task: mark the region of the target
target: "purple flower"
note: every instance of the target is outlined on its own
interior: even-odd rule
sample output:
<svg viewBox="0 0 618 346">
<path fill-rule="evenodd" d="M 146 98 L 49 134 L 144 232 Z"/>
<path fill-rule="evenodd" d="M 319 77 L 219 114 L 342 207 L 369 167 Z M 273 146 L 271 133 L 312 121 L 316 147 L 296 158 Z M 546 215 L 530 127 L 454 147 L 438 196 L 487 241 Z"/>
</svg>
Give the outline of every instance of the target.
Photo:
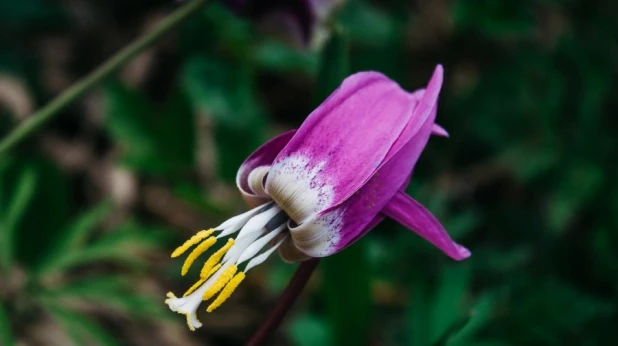
<svg viewBox="0 0 618 346">
<path fill-rule="evenodd" d="M 431 134 L 447 136 L 446 131 L 435 124 L 438 97 L 443 77 L 442 66 L 437 66 L 427 88 L 408 93 L 382 74 L 374 72 L 363 72 L 352 75 L 311 114 L 298 130 L 289 131 L 270 140 L 248 157 L 241 166 L 237 175 L 237 184 L 244 198 L 253 209 L 230 219 L 214 229 L 200 232 L 173 252 L 172 257 L 177 257 L 194 245 L 199 244 L 188 257 L 183 268 L 183 276 L 196 258 L 219 239 L 237 233 L 235 239 L 231 239 L 206 262 L 201 272 L 201 279 L 180 299 L 169 293 L 167 303 L 172 310 L 186 315 L 190 329 L 201 327 L 195 313 L 200 303 L 222 291 L 206 311 L 212 311 L 225 301 L 244 278 L 247 271 L 264 261 L 273 252 L 278 250 L 283 259 L 291 262 L 330 255 L 342 250 L 363 236 L 386 217 L 392 218 L 418 234 L 456 261 L 470 257 L 470 252 L 452 240 L 436 218 L 425 208 L 405 193 L 414 167 Z M 237 268 L 244 262 L 248 263 L 242 271 Z"/>
</svg>

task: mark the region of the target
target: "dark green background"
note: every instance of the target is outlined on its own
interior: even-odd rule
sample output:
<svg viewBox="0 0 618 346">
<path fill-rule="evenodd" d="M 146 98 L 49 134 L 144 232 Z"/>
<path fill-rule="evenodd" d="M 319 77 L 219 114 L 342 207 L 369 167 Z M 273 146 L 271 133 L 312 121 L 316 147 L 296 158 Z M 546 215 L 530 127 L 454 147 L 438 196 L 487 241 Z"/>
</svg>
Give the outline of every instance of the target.
<svg viewBox="0 0 618 346">
<path fill-rule="evenodd" d="M 191 284 L 193 275 L 179 276 L 180 261 L 169 261 L 168 252 L 198 229 L 210 227 L 245 209 L 234 187 L 235 172 L 244 158 L 269 137 L 298 125 L 347 73 L 365 70 L 381 71 L 410 91 L 424 86 L 437 62 L 446 68 L 437 121 L 450 132 L 450 139 L 432 138 L 418 164 L 408 192 L 435 213 L 456 240 L 472 250 L 471 259 L 456 263 L 395 222 L 387 221 L 349 249 L 324 261 L 272 343 L 278 345 L 409 345 L 413 346 L 608 345 L 618 341 L 618 197 L 616 144 L 618 101 L 618 2 L 611 0 L 482 0 L 350 1 L 330 21 L 337 29 L 328 47 L 295 48 L 283 34 L 265 35 L 262 24 L 240 19 L 214 2 L 155 47 L 67 109 L 43 129 L 0 160 L 0 346 L 22 342 L 28 345 L 180 345 L 242 345 L 259 325 L 296 268 L 275 258 L 251 273 L 234 297 L 214 314 L 199 313 L 204 328 L 191 334 L 180 316 L 168 311 L 162 301 L 167 290 L 179 293 Z M 59 1 L 25 0 L 0 2 L 0 133 L 4 135 L 31 111 L 37 109 L 179 5 L 171 1 Z"/>
</svg>

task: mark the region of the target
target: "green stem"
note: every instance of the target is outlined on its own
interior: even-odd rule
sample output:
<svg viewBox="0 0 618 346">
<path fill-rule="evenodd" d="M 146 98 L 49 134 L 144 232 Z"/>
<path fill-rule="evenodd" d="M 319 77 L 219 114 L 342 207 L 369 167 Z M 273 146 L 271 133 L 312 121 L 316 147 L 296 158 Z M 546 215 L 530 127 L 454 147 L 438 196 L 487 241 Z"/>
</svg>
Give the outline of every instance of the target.
<svg viewBox="0 0 618 346">
<path fill-rule="evenodd" d="M 0 143 L 0 155 L 4 154 L 59 113 L 63 109 L 83 95 L 90 89 L 135 57 L 144 50 L 149 47 L 165 34 L 175 28 L 191 15 L 195 13 L 205 4 L 207 0 L 192 0 L 178 9 L 167 17 L 152 30 L 125 47 L 86 76 L 74 84 L 28 118 L 6 136 Z"/>
</svg>

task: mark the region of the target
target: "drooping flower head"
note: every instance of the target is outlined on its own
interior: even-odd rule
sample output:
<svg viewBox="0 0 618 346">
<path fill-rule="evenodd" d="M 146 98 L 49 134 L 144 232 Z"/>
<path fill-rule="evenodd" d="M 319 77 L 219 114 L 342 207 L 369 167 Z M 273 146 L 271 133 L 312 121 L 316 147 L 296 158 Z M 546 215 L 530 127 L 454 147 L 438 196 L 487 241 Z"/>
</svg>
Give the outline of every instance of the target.
<svg viewBox="0 0 618 346">
<path fill-rule="evenodd" d="M 453 241 L 435 217 L 419 203 L 405 193 L 414 167 L 431 134 L 447 137 L 446 131 L 435 124 L 438 97 L 443 77 L 442 66 L 437 66 L 426 88 L 409 93 L 384 75 L 374 72 L 361 72 L 348 77 L 317 109 L 312 112 L 298 130 L 289 131 L 270 140 L 248 157 L 237 172 L 237 186 L 251 210 L 228 220 L 216 228 L 199 232 L 173 252 L 172 257 L 180 256 L 191 247 L 197 245 L 188 256 L 182 268 L 183 276 L 199 255 L 224 238 L 231 238 L 203 264 L 199 281 L 179 299 L 169 292 L 166 302 L 172 310 L 186 315 L 189 329 L 201 327 L 195 313 L 201 302 L 217 296 L 207 309 L 210 313 L 226 300 L 245 277 L 247 271 L 265 261 L 277 249 L 283 259 L 290 262 L 302 261 L 312 257 L 324 257 L 342 250 L 363 236 L 386 217 L 392 218 L 418 234 L 457 261 L 470 257 L 470 252 Z"/>
</svg>

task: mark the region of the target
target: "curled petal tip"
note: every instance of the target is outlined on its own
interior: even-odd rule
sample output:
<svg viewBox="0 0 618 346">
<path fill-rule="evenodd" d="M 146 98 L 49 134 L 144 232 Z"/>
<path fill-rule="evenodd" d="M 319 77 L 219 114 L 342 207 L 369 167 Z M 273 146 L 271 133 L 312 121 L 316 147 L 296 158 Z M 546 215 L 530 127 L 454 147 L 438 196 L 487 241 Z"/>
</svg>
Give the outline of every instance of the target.
<svg viewBox="0 0 618 346">
<path fill-rule="evenodd" d="M 470 257 L 471 255 L 471 251 L 466 248 L 465 247 L 458 244 L 455 244 L 456 248 L 457 248 L 458 256 L 452 258 L 458 261 L 461 261 L 466 259 Z"/>
<path fill-rule="evenodd" d="M 436 74 L 443 75 L 444 69 L 442 64 L 437 64 L 434 70 L 434 75 Z"/>
<path fill-rule="evenodd" d="M 430 81 L 431 84 L 431 80 L 436 80 L 437 84 L 440 86 L 442 85 L 443 79 L 444 70 L 442 65 L 441 64 L 437 64 L 435 68 Z"/>
<path fill-rule="evenodd" d="M 432 135 L 440 136 L 441 137 L 449 138 L 449 134 L 448 133 L 444 128 L 437 124 L 433 124 L 432 131 Z"/>
</svg>

